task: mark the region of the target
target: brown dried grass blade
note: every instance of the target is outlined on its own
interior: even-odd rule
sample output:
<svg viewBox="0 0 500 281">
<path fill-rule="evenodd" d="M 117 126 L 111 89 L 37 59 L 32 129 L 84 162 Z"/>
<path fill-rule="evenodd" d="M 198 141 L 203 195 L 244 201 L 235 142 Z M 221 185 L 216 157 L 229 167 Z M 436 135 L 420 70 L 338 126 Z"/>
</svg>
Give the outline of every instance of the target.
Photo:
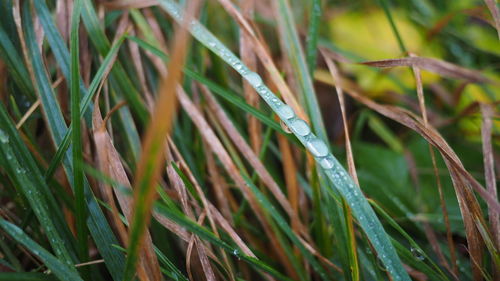
<svg viewBox="0 0 500 281">
<path fill-rule="evenodd" d="M 167 168 L 167 173 L 172 184 L 175 189 L 179 195 L 181 202 L 182 210 L 186 213 L 189 218 L 198 222 L 201 226 L 205 217 L 206 212 L 204 211 L 199 217 L 196 221 L 194 213 L 190 206 L 189 201 L 188 195 L 185 184 L 175 170 L 174 170 L 170 164 Z M 208 281 L 214 281 L 216 280 L 214 272 L 206 254 L 205 247 L 200 241 L 198 237 L 192 234 L 189 244 L 186 259 L 186 265 L 189 273 L 191 276 L 191 268 L 190 261 L 192 245 L 194 244 L 196 247 L 199 259 L 201 263 L 204 274 Z"/>
<path fill-rule="evenodd" d="M 155 188 L 163 170 L 165 146 L 165 140 L 171 129 L 177 109 L 177 105 L 175 92 L 176 86 L 182 78 L 182 69 L 185 59 L 190 36 L 188 32 L 185 28 L 177 28 L 175 35 L 172 56 L 167 68 L 169 71 L 168 75 L 161 80 L 159 90 L 158 98 L 151 118 L 151 122 L 146 130 L 141 156 L 137 168 L 134 180 L 134 198 L 132 210 L 133 214 L 130 222 L 131 230 L 129 234 L 130 245 L 128 250 L 127 265 L 125 272 L 125 278 L 131 278 L 133 273 L 131 269 L 135 262 L 136 255 L 140 250 L 144 241 L 144 234 L 146 233 L 156 192 Z M 191 1 L 188 6 L 187 14 L 185 18 L 185 24 L 197 11 L 201 1 Z"/>
<path fill-rule="evenodd" d="M 253 51 L 251 43 L 251 37 L 247 32 L 242 32 L 239 39 L 240 45 L 240 53 L 241 59 L 246 66 L 255 71 L 257 70 L 257 62 L 255 53 Z M 261 125 L 256 117 L 249 115 L 248 118 L 248 129 L 251 145 L 254 152 L 258 154 L 261 146 L 262 138 Z M 245 99 L 249 105 L 257 108 L 259 107 L 260 97 L 249 83 L 243 79 L 243 87 Z M 251 20 L 253 16 L 255 0 L 249 0 L 241 2 L 241 13 L 247 18 Z"/>
<path fill-rule="evenodd" d="M 355 183 L 359 186 L 359 181 L 357 176 L 351 144 L 346 114 L 344 93 L 338 82 L 335 82 L 335 86 L 339 101 L 344 131 L 347 160 L 349 172 Z M 349 239 L 347 240 L 351 242 L 350 249 L 356 249 L 356 242 L 353 219 L 350 207 L 345 200 L 342 200 L 344 210 L 346 210 L 346 222 L 348 231 Z M 321 50 L 334 81 L 340 81 L 340 75 L 337 67 L 332 59 L 331 59 L 325 54 Z M 348 252 L 352 256 L 352 260 L 354 264 L 351 268 L 351 274 L 354 280 L 359 280 L 359 264 L 356 250 Z"/>
<path fill-rule="evenodd" d="M 398 59 L 392 59 L 373 61 L 363 62 L 360 64 L 382 68 L 389 67 L 406 66 L 415 67 L 439 74 L 446 77 L 466 80 L 471 82 L 480 83 L 487 83 L 492 82 L 478 71 L 469 69 L 447 62 L 433 58 L 419 57 L 414 57 L 410 57 Z"/>
<path fill-rule="evenodd" d="M 115 181 L 127 187 L 130 187 L 130 183 L 118 153 L 115 148 L 107 131 L 105 126 L 106 122 L 102 118 L 99 106 L 95 106 L 92 116 L 93 134 L 96 150 L 97 161 L 101 171 Z M 107 185 L 103 184 L 102 190 L 111 206 L 113 211 L 113 217 L 114 223 L 123 242 L 127 245 L 127 232 L 120 219 L 118 211 L 113 197 L 112 190 L 114 190 L 120 206 L 128 220 L 130 221 L 132 215 L 131 202 L 130 198 Z M 161 276 L 159 264 L 154 251 L 151 236 L 146 229 L 145 236 L 145 242 L 139 258 L 139 272 L 144 272 L 147 276 L 146 280 L 161 280 Z M 98 104 L 96 98 L 96 105 Z"/>
<path fill-rule="evenodd" d="M 486 104 L 481 104 L 481 110 L 483 117 L 482 129 L 481 129 L 483 153 L 484 165 L 485 172 L 486 186 L 488 191 L 493 197 L 497 198 L 497 184 L 495 176 L 495 164 L 493 152 L 493 148 L 491 140 L 493 124 L 492 119 L 494 115 L 494 110 L 493 106 Z M 489 218 L 492 234 L 493 232 L 495 246 L 500 249 L 500 218 L 499 213 L 489 208 Z"/>
<path fill-rule="evenodd" d="M 445 223 L 448 246 L 450 253 L 450 257 L 452 266 L 453 274 L 457 276 L 458 272 L 457 262 L 455 248 L 447 210 L 444 196 L 440 176 L 438 170 L 435 154 L 432 145 L 428 144 L 434 175 L 435 177 L 439 195 L 441 209 L 443 214 L 443 218 Z M 414 75 L 416 83 L 417 95 L 420 109 L 423 121 L 425 126 L 429 126 L 425 102 L 421 73 L 419 67 L 413 66 L 412 68 Z M 435 248 L 439 252 L 438 256 L 442 256 L 441 252 L 441 248 L 439 246 Z M 446 264 L 445 268 L 448 268 L 447 263 Z M 415 57 L 411 53 L 410 56 Z M 446 262 L 443 259 L 442 262 Z"/>
</svg>

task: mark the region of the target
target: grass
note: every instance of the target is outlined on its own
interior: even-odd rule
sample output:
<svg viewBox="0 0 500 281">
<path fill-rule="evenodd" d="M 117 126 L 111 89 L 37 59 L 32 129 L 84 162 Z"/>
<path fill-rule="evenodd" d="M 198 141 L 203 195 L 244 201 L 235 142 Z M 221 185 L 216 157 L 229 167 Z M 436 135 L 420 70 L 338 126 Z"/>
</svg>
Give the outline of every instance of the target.
<svg viewBox="0 0 500 281">
<path fill-rule="evenodd" d="M 292 0 L 242 2 L 240 6 L 228 0 L 210 1 L 186 1 L 185 7 L 172 0 L 146 1 L 44 1 L 4 1 L 0 5 L 4 18 L 0 24 L 0 194 L 3 203 L 0 214 L 0 280 L 482 280 L 495 280 L 500 277 L 500 241 L 497 166 L 500 125 L 498 118 L 500 42 L 495 28 L 499 8 L 489 1 L 379 1 L 372 4 L 362 1 L 311 1 L 308 5 Z"/>
</svg>

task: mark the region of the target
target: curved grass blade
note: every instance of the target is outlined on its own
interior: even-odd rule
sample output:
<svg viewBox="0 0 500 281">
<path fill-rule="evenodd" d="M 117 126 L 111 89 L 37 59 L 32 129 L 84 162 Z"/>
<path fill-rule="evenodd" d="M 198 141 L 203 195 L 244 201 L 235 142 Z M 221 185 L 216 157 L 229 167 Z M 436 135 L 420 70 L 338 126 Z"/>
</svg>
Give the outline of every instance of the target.
<svg viewBox="0 0 500 281">
<path fill-rule="evenodd" d="M 66 264 L 51 254 L 46 250 L 26 235 L 21 229 L 7 221 L 0 218 L 0 226 L 14 239 L 23 245 L 31 252 L 39 258 L 58 278 L 62 280 L 75 281 L 84 281 L 78 274 L 74 267 L 70 264 Z"/>
<path fill-rule="evenodd" d="M 230 65 L 249 82 L 264 100 L 288 127 L 313 156 L 326 175 L 346 200 L 351 208 L 353 213 L 372 244 L 381 260 L 394 280 L 410 280 L 391 242 L 380 221 L 359 188 L 338 161 L 330 152 L 328 147 L 322 139 L 315 136 L 306 122 L 296 116 L 293 110 L 276 97 L 264 83 L 259 75 L 251 71 L 220 41 L 202 25 L 194 20 L 189 23 L 189 28 L 193 36 Z M 182 23 L 183 13 L 177 4 L 170 0 L 159 0 L 160 4 L 177 22 Z"/>
<path fill-rule="evenodd" d="M 259 259 L 242 254 L 240 250 L 217 238 L 214 234 L 195 222 L 189 219 L 182 213 L 176 209 L 167 207 L 162 204 L 156 203 L 155 208 L 159 213 L 184 227 L 198 236 L 223 249 L 240 260 L 244 261 L 256 268 L 268 273 L 272 276 L 280 280 L 290 281 L 290 279 L 282 274 Z"/>
</svg>

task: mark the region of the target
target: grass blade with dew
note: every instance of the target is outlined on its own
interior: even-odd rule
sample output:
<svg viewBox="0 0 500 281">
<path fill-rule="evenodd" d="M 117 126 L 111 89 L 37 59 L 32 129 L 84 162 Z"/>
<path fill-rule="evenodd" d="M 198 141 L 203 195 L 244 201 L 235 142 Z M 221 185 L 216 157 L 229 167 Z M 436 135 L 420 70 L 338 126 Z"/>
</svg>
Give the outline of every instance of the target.
<svg viewBox="0 0 500 281">
<path fill-rule="evenodd" d="M 35 215 L 39 221 L 53 249 L 56 253 L 57 257 L 67 264 L 72 265 L 74 256 L 67 247 L 71 247 L 71 242 L 62 239 L 67 233 L 61 227 L 57 227 L 58 220 L 63 224 L 63 219 L 61 214 L 56 212 L 57 204 L 53 198 L 52 194 L 43 179 L 37 165 L 19 136 L 18 132 L 8 115 L 4 106 L 0 102 L 0 165 L 7 171 L 9 176 L 16 187 L 20 189 L 28 201 Z"/>
<path fill-rule="evenodd" d="M 25 33 L 30 53 L 31 61 L 33 65 L 36 86 L 47 121 L 50 134 L 56 146 L 60 145 L 68 131 L 64 118 L 48 78 L 43 61 L 36 42 L 36 38 L 32 20 L 31 9 L 24 9 L 25 16 L 23 16 Z M 88 183 L 84 177 L 84 187 L 85 197 L 89 213 L 87 225 L 96 245 L 104 259 L 105 263 L 114 279 L 121 280 L 123 271 L 124 261 L 124 255 L 111 245 L 118 244 L 117 240 L 97 203 Z M 72 182 L 73 176 L 73 168 L 71 158 L 71 153 L 63 153 L 62 162 L 69 181 Z"/>
<path fill-rule="evenodd" d="M 344 197 L 347 201 L 359 223 L 377 252 L 380 259 L 386 267 L 388 271 L 395 280 L 410 280 L 394 248 L 388 235 L 371 207 L 359 188 L 338 161 L 329 151 L 328 147 L 322 139 L 315 136 L 306 122 L 298 118 L 292 109 L 277 98 L 267 86 L 263 83 L 262 79 L 258 74 L 251 71 L 218 39 L 197 21 L 193 20 L 189 24 L 189 28 L 193 36 L 235 69 L 241 75 L 248 81 L 271 108 L 289 128 L 314 157 L 321 167 L 323 171 Z M 177 22 L 182 23 L 183 17 L 183 12 L 175 2 L 168 0 L 159 0 L 160 4 Z"/>
<path fill-rule="evenodd" d="M 316 95 L 313 84 L 304 55 L 301 44 L 299 40 L 291 10 L 289 5 L 288 0 L 279 0 L 274 3 L 276 7 L 278 19 L 280 33 L 282 33 L 282 40 L 290 43 L 286 45 L 286 51 L 302 93 L 303 97 L 314 132 L 318 135 L 319 138 L 325 142 L 327 141 L 327 136 L 323 121 L 321 112 Z"/>
<path fill-rule="evenodd" d="M 5 220 L 1 219 L 0 222 L 0 227 L 10 235 L 14 239 L 26 247 L 31 252 L 39 258 L 58 278 L 62 280 L 75 281 L 83 281 L 74 268 L 72 264 L 66 264 L 51 254 L 46 250 L 30 238 L 19 228 L 13 224 Z"/>
</svg>

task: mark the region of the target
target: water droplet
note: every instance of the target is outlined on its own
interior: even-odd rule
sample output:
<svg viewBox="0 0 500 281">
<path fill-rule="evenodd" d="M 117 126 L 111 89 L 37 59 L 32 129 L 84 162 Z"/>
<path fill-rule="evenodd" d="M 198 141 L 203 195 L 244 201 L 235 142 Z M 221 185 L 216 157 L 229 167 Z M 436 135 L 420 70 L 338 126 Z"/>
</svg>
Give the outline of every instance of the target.
<svg viewBox="0 0 500 281">
<path fill-rule="evenodd" d="M 236 63 L 235 65 L 234 63 L 234 68 L 237 70 L 241 70 L 243 67 L 244 66 L 240 63 Z"/>
<path fill-rule="evenodd" d="M 20 174 L 24 174 L 26 172 L 24 168 L 18 167 L 16 169 L 16 173 Z"/>
<path fill-rule="evenodd" d="M 276 113 L 283 119 L 290 119 L 294 117 L 295 115 L 293 110 L 290 106 L 286 105 L 282 105 L 276 109 Z"/>
<path fill-rule="evenodd" d="M 257 73 L 249 71 L 244 77 L 249 83 L 255 87 L 261 86 L 263 82 L 261 78 Z"/>
<path fill-rule="evenodd" d="M 333 168 L 334 164 L 333 159 L 332 161 L 331 157 L 326 157 L 320 160 L 320 166 L 325 169 L 329 169 Z"/>
<path fill-rule="evenodd" d="M 418 248 L 416 248 L 412 247 L 411 250 L 410 250 L 414 258 L 419 261 L 422 261 L 426 258 L 425 257 L 422 251 Z"/>
<path fill-rule="evenodd" d="M 307 147 L 312 154 L 316 157 L 323 157 L 327 155 L 328 155 L 328 148 L 325 143 L 321 140 L 317 138 L 316 138 L 307 142 Z"/>
<path fill-rule="evenodd" d="M 0 130 L 0 142 L 4 143 L 4 144 L 9 142 L 9 137 L 4 131 Z"/>
<path fill-rule="evenodd" d="M 208 43 L 209 46 L 213 48 L 214 47 L 216 46 L 216 43 L 212 41 Z"/>
<path fill-rule="evenodd" d="M 300 136 L 306 136 L 310 134 L 311 132 L 309 125 L 303 120 L 299 119 L 296 119 L 290 123 L 290 129 L 295 133 Z"/>
</svg>

